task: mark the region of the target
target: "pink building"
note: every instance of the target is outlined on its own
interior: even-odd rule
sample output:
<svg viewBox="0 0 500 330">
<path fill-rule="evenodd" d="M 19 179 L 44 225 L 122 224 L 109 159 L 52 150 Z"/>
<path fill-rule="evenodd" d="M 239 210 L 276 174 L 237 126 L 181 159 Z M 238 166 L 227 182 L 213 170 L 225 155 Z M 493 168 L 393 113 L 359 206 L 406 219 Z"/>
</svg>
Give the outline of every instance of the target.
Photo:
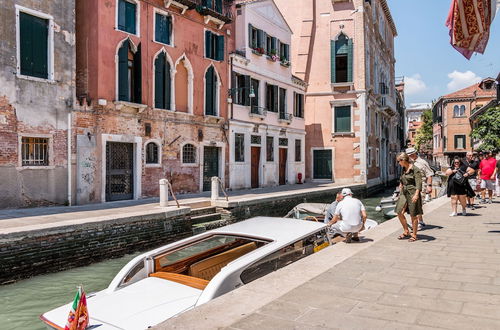
<svg viewBox="0 0 500 330">
<path fill-rule="evenodd" d="M 148 0 L 113 0 L 109 1 L 81 0 L 77 2 L 77 96 L 80 105 L 73 114 L 76 138 L 73 157 L 76 163 L 76 202 L 83 203 L 158 196 L 158 181 L 162 178 L 169 179 L 176 193 L 195 192 L 209 189 L 211 176 L 226 177 L 227 147 L 226 132 L 228 76 L 227 54 L 234 48 L 232 36 L 232 1 L 212 0 Z"/>
<path fill-rule="evenodd" d="M 293 32 L 291 52 L 292 73 L 307 82 L 305 113 L 306 137 L 306 177 L 315 180 L 341 182 L 359 182 L 374 185 L 387 182 L 396 176 L 394 164 L 396 155 L 400 150 L 398 135 L 399 116 L 396 106 L 396 96 L 394 66 L 394 38 L 397 34 L 386 0 L 339 0 L 325 1 L 303 0 L 275 0 Z"/>
</svg>

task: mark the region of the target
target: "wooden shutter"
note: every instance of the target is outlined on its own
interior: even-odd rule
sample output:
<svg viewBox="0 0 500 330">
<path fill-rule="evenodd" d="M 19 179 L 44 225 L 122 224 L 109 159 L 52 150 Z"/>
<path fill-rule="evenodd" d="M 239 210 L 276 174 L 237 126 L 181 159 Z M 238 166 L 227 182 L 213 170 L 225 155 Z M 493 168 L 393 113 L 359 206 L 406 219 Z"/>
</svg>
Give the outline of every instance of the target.
<svg viewBox="0 0 500 330">
<path fill-rule="evenodd" d="M 205 114 L 208 115 L 214 115 L 215 113 L 215 91 L 216 85 L 214 84 L 215 80 L 215 75 L 214 70 L 212 66 L 210 66 L 206 73 L 205 78 L 206 85 L 205 96 Z"/>
<path fill-rule="evenodd" d="M 203 6 L 209 8 L 213 7 L 211 6 L 212 0 L 203 0 L 202 3 Z"/>
<path fill-rule="evenodd" d="M 126 11 L 125 0 L 120 0 L 118 4 L 118 29 L 121 30 L 126 31 Z"/>
<path fill-rule="evenodd" d="M 118 52 L 118 89 L 119 87 L 118 99 L 121 101 L 129 101 L 129 92 L 128 87 L 129 89 L 128 74 L 128 59 L 129 41 L 124 41 Z"/>
<path fill-rule="evenodd" d="M 258 107 L 259 105 L 259 81 L 257 80 L 251 79 L 251 85 L 253 89 L 255 97 L 251 99 L 251 105 L 255 107 Z"/>
<path fill-rule="evenodd" d="M 337 43 L 333 40 L 331 40 L 331 83 L 335 83 L 336 81 L 335 73 L 336 53 L 336 47 L 335 43 Z"/>
<path fill-rule="evenodd" d="M 142 102 L 142 81 L 141 74 L 142 76 L 141 55 L 141 44 L 139 44 L 137 50 L 137 51 L 134 55 L 134 80 L 133 84 L 134 88 L 134 99 L 131 101 L 133 102 L 141 104 Z"/>
<path fill-rule="evenodd" d="M 163 15 L 156 13 L 155 18 L 155 40 L 162 43 L 166 44 L 170 44 L 170 37 L 171 21 L 171 17 Z"/>
<path fill-rule="evenodd" d="M 125 31 L 130 32 L 128 33 L 136 34 L 136 4 L 125 1 Z"/>
<path fill-rule="evenodd" d="M 270 50 L 267 49 L 267 37 L 268 37 L 267 33 L 263 31 L 262 46 L 260 46 L 264 49 L 264 53 L 267 54 Z"/>
<path fill-rule="evenodd" d="M 263 44 L 264 42 L 264 33 L 261 29 L 257 30 L 257 47 L 262 48 L 264 48 Z"/>
<path fill-rule="evenodd" d="M 279 94 L 279 90 L 278 86 L 273 86 L 273 104 L 274 108 L 273 110 L 274 112 L 278 112 L 278 106 L 279 102 L 278 96 L 279 98 L 278 92 Z"/>
<path fill-rule="evenodd" d="M 248 38 L 249 46 L 250 48 L 254 48 L 252 37 L 253 26 L 250 23 L 248 26 Z"/>
<path fill-rule="evenodd" d="M 211 53 L 212 55 L 212 33 L 209 31 L 205 31 L 205 57 L 208 58 L 212 58 Z"/>
<path fill-rule="evenodd" d="M 273 48 L 270 50 L 274 50 L 277 55 L 279 53 L 277 49 L 277 38 L 273 37 L 271 37 L 271 46 L 272 44 L 271 48 Z"/>
<path fill-rule="evenodd" d="M 286 112 L 286 90 L 282 88 L 279 88 L 279 108 L 280 118 L 283 118 L 284 120 L 284 116 Z"/>
<path fill-rule="evenodd" d="M 289 46 L 288 44 L 284 44 L 284 50 L 285 54 L 284 55 L 287 61 L 291 60 L 290 59 L 289 54 Z"/>
<path fill-rule="evenodd" d="M 222 35 L 218 36 L 216 36 L 217 44 L 217 49 L 216 60 L 221 61 L 225 60 L 224 59 L 224 36 Z"/>
<path fill-rule="evenodd" d="M 351 107 L 349 106 L 344 106 L 340 107 L 335 107 L 335 132 L 351 132 Z"/>
<path fill-rule="evenodd" d="M 173 17 L 170 16 L 166 17 L 166 38 L 167 42 L 166 43 L 170 45 L 171 44 L 172 28 L 172 18 Z"/>
<path fill-rule="evenodd" d="M 48 20 L 29 15 L 21 12 L 20 15 L 20 73 L 26 75 L 48 79 Z"/>
<path fill-rule="evenodd" d="M 171 110 L 171 67 L 169 62 L 165 60 L 165 109 Z"/>
<path fill-rule="evenodd" d="M 215 0 L 215 11 L 219 12 L 217 13 L 222 13 L 222 0 Z"/>
<path fill-rule="evenodd" d="M 245 98 L 244 100 L 244 104 L 245 106 L 249 106 L 250 104 L 250 99 L 249 95 L 250 95 L 251 82 L 251 78 L 249 75 L 245 75 L 244 78 L 244 90 L 243 88 L 244 93 L 243 94 Z"/>
<path fill-rule="evenodd" d="M 155 87 L 154 85 L 155 91 L 155 108 L 165 109 L 165 54 L 161 52 L 157 57 L 155 61 Z"/>
<path fill-rule="evenodd" d="M 347 53 L 348 61 L 347 66 L 348 64 L 347 71 L 347 80 L 348 82 L 352 82 L 353 80 L 353 43 L 352 39 L 348 39 L 347 44 Z"/>
</svg>

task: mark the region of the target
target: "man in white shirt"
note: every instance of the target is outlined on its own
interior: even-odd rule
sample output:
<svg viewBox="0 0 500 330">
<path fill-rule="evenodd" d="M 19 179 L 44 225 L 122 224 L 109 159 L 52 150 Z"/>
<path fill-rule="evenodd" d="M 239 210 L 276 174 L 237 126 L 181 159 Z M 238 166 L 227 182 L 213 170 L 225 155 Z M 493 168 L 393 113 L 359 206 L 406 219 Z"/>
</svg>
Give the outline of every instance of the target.
<svg viewBox="0 0 500 330">
<path fill-rule="evenodd" d="M 344 188 L 341 193 L 344 198 L 341 202 L 339 202 L 335 210 L 334 217 L 328 224 L 331 228 L 332 231 L 346 237 L 346 243 L 350 243 L 352 240 L 359 241 L 358 232 L 362 230 L 367 218 L 365 207 L 359 200 L 352 197 L 352 191 L 348 188 Z"/>
<path fill-rule="evenodd" d="M 343 197 L 341 192 L 338 192 L 336 195 L 336 199 L 329 205 L 326 211 L 324 222 L 325 223 L 327 224 L 333 219 L 337 205 L 342 201 Z"/>
</svg>

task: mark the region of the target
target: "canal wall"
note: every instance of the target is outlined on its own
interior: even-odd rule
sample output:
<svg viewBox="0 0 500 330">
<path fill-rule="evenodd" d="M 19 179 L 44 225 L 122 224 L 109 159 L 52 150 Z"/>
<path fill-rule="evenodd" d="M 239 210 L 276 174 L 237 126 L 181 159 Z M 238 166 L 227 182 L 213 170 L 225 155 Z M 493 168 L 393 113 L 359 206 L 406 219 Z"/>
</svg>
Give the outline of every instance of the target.
<svg viewBox="0 0 500 330">
<path fill-rule="evenodd" d="M 126 254 L 151 249 L 192 235 L 190 212 L 189 206 L 165 211 L 151 212 L 147 214 L 126 216 L 110 219 L 84 219 L 82 223 L 63 226 L 51 227 L 38 230 L 15 232 L 0 235 L 0 284 L 7 284 L 22 279 L 45 273 L 49 273 L 86 265 L 102 260 L 120 257 Z"/>
</svg>

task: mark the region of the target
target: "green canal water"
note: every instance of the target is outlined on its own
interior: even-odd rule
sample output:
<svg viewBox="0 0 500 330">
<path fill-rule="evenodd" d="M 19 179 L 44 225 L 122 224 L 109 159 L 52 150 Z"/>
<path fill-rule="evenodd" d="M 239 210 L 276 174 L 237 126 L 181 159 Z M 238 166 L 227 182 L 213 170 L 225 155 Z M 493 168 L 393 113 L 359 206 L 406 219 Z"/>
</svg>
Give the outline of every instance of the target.
<svg viewBox="0 0 500 330">
<path fill-rule="evenodd" d="M 41 275 L 9 285 L 0 286 L 0 329 L 32 329 L 36 330 L 46 329 L 44 325 L 38 318 L 40 314 L 72 301 L 76 293 L 77 286 L 83 284 L 87 294 L 105 289 L 116 274 L 127 262 L 140 253 L 135 253 L 119 258 L 101 262 L 87 266 L 45 275 Z M 391 191 L 387 192 L 362 200 L 366 207 L 369 218 L 382 223 L 385 219 L 381 213 L 376 212 L 375 208 L 382 196 L 391 195 Z"/>
</svg>

